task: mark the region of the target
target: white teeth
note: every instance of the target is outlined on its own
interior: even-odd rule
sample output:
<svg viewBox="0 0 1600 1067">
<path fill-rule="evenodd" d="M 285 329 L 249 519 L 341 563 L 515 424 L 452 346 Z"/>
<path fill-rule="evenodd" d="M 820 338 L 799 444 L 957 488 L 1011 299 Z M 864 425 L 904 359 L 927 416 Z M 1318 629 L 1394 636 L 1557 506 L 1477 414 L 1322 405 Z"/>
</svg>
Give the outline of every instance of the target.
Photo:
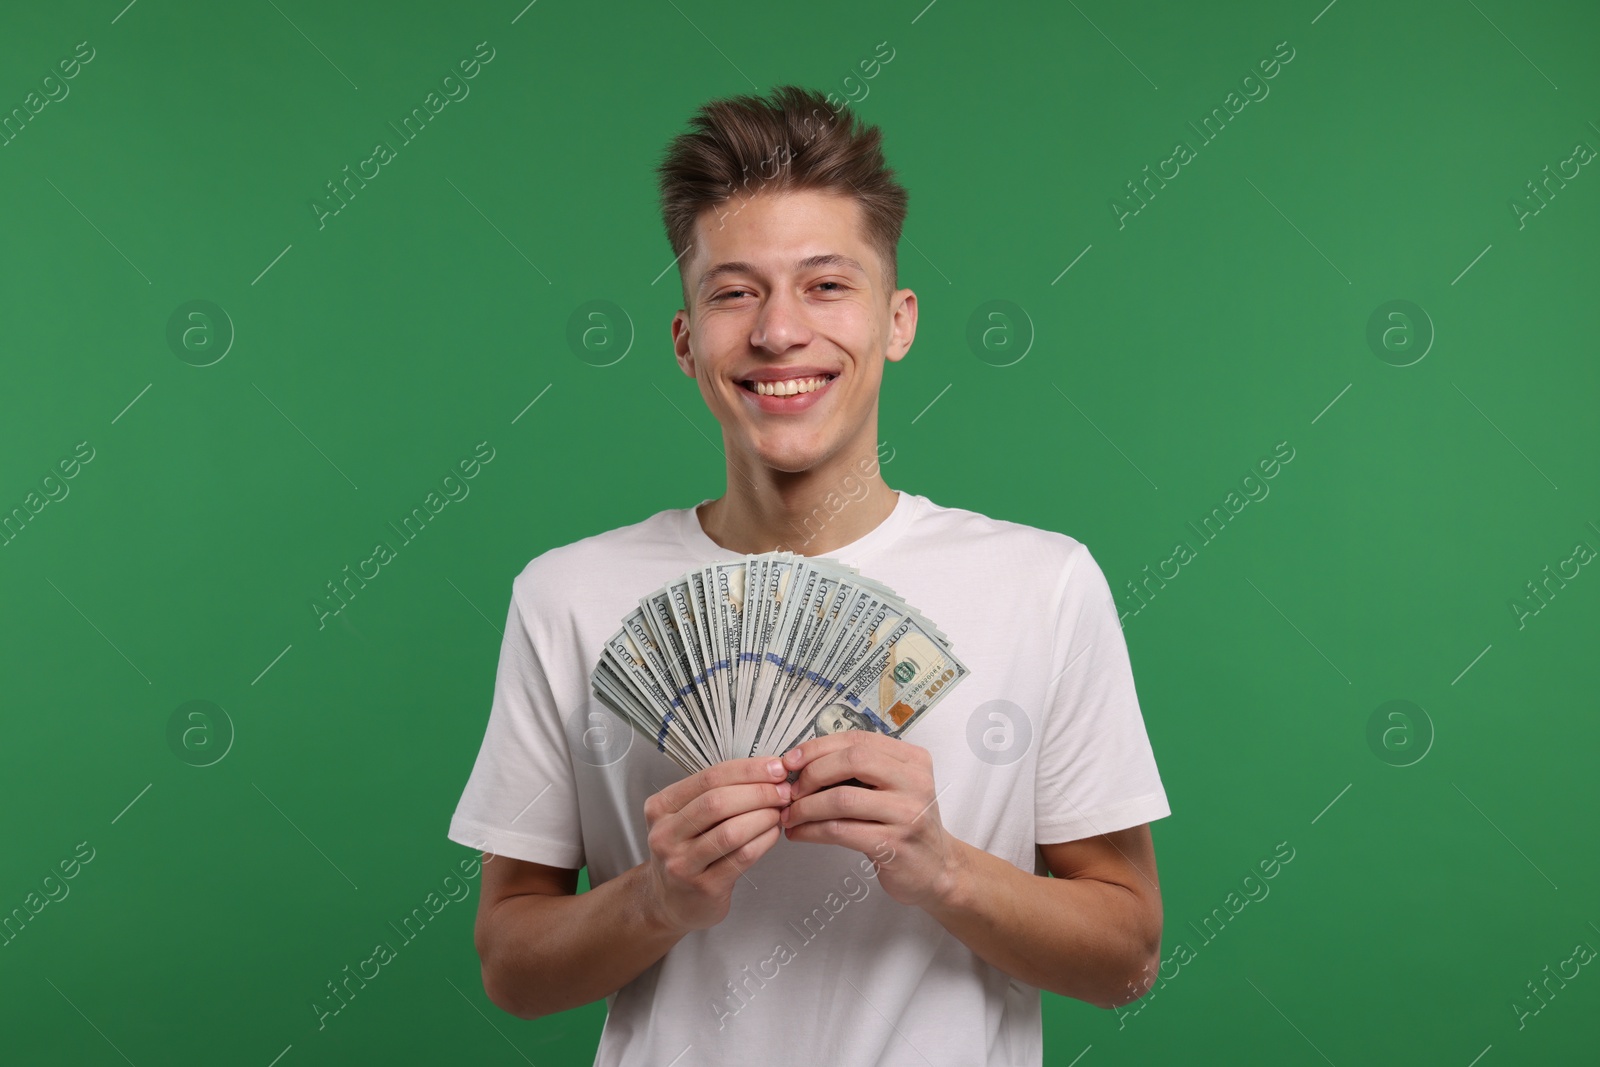
<svg viewBox="0 0 1600 1067">
<path fill-rule="evenodd" d="M 811 378 L 791 379 L 775 382 L 767 382 L 757 381 L 752 383 L 756 392 L 762 395 L 777 396 L 785 396 L 814 391 L 826 384 L 829 379 L 825 377 L 809 377 Z"/>
</svg>

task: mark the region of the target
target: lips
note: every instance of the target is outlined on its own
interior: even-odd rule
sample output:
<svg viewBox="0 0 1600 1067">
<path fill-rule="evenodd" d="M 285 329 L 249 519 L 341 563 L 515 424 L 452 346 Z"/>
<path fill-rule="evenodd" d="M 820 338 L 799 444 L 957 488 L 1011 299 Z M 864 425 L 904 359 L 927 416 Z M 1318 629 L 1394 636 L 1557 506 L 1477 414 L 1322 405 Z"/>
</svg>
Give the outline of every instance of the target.
<svg viewBox="0 0 1600 1067">
<path fill-rule="evenodd" d="M 737 380 L 741 390 L 758 409 L 771 413 L 794 413 L 810 408 L 829 388 L 838 374 L 817 368 L 799 368 L 771 369 L 755 372 L 748 377 Z"/>
<path fill-rule="evenodd" d="M 833 375 L 818 375 L 776 380 L 746 380 L 739 383 L 746 389 L 762 395 L 779 396 L 787 396 L 808 393 L 821 389 L 832 379 Z"/>
<path fill-rule="evenodd" d="M 831 369 L 812 365 L 792 365 L 794 366 L 757 368 L 737 379 L 741 386 L 748 388 L 757 383 L 781 383 L 811 378 L 823 378 L 830 379 L 837 376 L 838 372 Z"/>
</svg>

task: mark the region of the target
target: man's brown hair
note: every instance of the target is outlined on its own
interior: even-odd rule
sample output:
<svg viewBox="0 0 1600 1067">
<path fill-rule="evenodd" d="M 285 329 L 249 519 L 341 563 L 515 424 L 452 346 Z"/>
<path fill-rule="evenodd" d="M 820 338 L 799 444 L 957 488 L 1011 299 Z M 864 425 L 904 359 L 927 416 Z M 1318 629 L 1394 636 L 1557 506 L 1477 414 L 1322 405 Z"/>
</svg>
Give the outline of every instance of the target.
<svg viewBox="0 0 1600 1067">
<path fill-rule="evenodd" d="M 695 220 L 708 208 L 715 209 L 712 225 L 727 212 L 737 212 L 744 200 L 761 193 L 824 191 L 851 197 L 860 205 L 864 236 L 883 264 L 885 285 L 890 293 L 897 288 L 897 249 L 909 196 L 886 163 L 881 150 L 882 130 L 865 124 L 843 104 L 836 111 L 823 93 L 786 84 L 773 89 L 767 101 L 753 95 L 739 95 L 707 102 L 690 119 L 691 131 L 674 137 L 658 167 L 660 205 L 667 236 L 680 265 L 694 239 Z M 688 280 L 682 278 L 687 300 Z"/>
</svg>

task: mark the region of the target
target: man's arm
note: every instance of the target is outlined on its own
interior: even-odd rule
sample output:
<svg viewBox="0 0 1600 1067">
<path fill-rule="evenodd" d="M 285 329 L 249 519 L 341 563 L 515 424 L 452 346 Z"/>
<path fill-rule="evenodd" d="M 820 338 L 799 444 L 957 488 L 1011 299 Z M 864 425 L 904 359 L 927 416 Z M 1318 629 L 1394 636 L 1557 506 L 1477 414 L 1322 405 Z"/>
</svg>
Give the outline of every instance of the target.
<svg viewBox="0 0 1600 1067">
<path fill-rule="evenodd" d="M 1144 994 L 1158 972 L 1163 918 L 1153 846 L 1148 823 L 1128 829 L 1081 840 L 1039 846 L 1053 878 L 1037 876 L 972 845 L 957 841 L 957 863 L 943 893 L 925 909 L 987 963 L 1027 983 L 1104 1008 L 1120 1007 Z"/>
<path fill-rule="evenodd" d="M 1147 825 L 1077 841 L 1040 846 L 1052 878 L 1036 875 L 954 837 L 940 823 L 929 752 L 917 745 L 870 731 L 846 731 L 805 742 L 785 755 L 786 765 L 801 772 L 783 822 L 790 839 L 841 844 L 874 858 L 880 883 L 893 899 L 923 908 L 988 964 L 1027 983 L 1105 1008 L 1126 1004 L 1146 991 L 1159 967 L 1162 912 L 1153 847 Z M 871 786 L 833 785 L 854 777 Z"/>
<path fill-rule="evenodd" d="M 474 940 L 480 958 L 485 995 L 501 1009 L 526 1020 L 580 1006 L 611 994 L 654 963 L 683 935 L 668 931 L 645 905 L 640 893 L 643 864 L 580 895 L 576 894 L 578 871 L 485 854 Z"/>
<path fill-rule="evenodd" d="M 493 1003 L 519 1018 L 532 1019 L 604 998 L 634 979 L 690 931 L 714 925 L 727 915 L 735 880 L 778 840 L 778 808 L 787 803 L 791 789 L 779 761 L 758 757 L 722 762 L 654 793 L 644 804 L 650 857 L 644 862 L 580 895 L 575 893 L 578 871 L 485 854 L 474 940 L 481 962 L 485 992 Z"/>
</svg>

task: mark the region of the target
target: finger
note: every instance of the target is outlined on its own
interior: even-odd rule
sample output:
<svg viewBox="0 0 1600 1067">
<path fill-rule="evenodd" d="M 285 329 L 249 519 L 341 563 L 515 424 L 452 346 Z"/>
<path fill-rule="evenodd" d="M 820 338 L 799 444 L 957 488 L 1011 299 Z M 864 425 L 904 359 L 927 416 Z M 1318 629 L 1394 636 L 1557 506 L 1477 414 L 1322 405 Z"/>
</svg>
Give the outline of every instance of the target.
<svg viewBox="0 0 1600 1067">
<path fill-rule="evenodd" d="M 761 808 L 732 817 L 719 823 L 686 845 L 687 868 L 694 873 L 703 872 L 720 861 L 732 857 L 748 844 L 779 825 L 779 810 L 775 808 Z M 748 866 L 748 862 L 735 862 L 741 868 Z"/>
<path fill-rule="evenodd" d="M 719 762 L 695 774 L 666 786 L 652 797 L 664 813 L 679 811 L 707 790 L 733 784 L 781 781 L 788 772 L 775 757 L 748 757 Z M 776 762 L 780 769 L 776 772 L 770 768 Z"/>
<path fill-rule="evenodd" d="M 910 789 L 916 782 L 912 765 L 896 759 L 873 746 L 853 745 L 823 754 L 812 759 L 802 767 L 794 784 L 793 798 L 797 799 L 853 778 L 870 787 L 899 790 Z"/>
<path fill-rule="evenodd" d="M 911 762 L 915 757 L 914 746 L 903 740 L 869 730 L 846 730 L 808 740 L 788 750 L 783 757 L 784 766 L 791 771 L 799 769 L 812 760 L 826 754 L 859 745 L 884 754 L 902 762 Z"/>
<path fill-rule="evenodd" d="M 844 819 L 830 819 L 810 822 L 787 828 L 783 831 L 789 840 L 806 843 L 835 844 L 869 855 L 881 847 L 886 840 L 884 827 L 881 823 Z"/>
<path fill-rule="evenodd" d="M 882 824 L 898 822 L 898 813 L 905 807 L 899 795 L 888 791 L 850 786 L 838 786 L 809 795 L 795 801 L 780 813 L 780 822 L 788 827 L 832 819 L 843 819 Z"/>
<path fill-rule="evenodd" d="M 763 831 L 735 851 L 717 859 L 705 869 L 707 874 L 714 877 L 737 877 L 743 874 L 773 846 L 782 834 L 782 827 L 775 824 Z"/>
<path fill-rule="evenodd" d="M 713 788 L 699 795 L 678 812 L 668 816 L 664 834 L 668 841 L 682 841 L 705 834 L 726 820 L 758 809 L 781 807 L 790 802 L 793 787 L 786 781 L 727 785 Z"/>
</svg>

